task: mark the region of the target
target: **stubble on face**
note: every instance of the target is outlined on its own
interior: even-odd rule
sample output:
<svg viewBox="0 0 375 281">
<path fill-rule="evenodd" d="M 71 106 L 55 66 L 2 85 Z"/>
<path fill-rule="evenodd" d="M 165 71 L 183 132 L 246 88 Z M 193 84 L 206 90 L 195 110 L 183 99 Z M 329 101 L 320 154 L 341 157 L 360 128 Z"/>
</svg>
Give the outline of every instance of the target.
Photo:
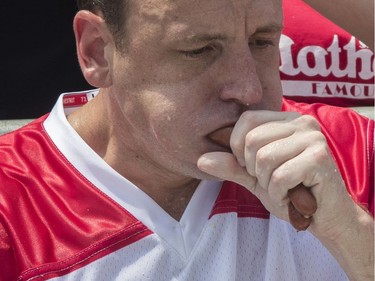
<svg viewBox="0 0 375 281">
<path fill-rule="evenodd" d="M 280 0 L 255 0 L 227 1 L 223 0 L 191 1 L 145 0 L 131 2 L 126 29 L 127 47 L 114 57 L 114 85 L 113 90 L 116 102 L 116 117 L 119 121 L 117 126 L 121 136 L 131 136 L 124 140 L 123 147 L 134 150 L 150 169 L 156 169 L 159 174 L 179 175 L 185 177 L 205 177 L 196 167 L 196 160 L 201 154 L 219 148 L 207 141 L 207 135 L 219 127 L 235 121 L 244 109 L 244 105 L 230 100 L 223 100 L 221 93 L 230 89 L 235 83 L 236 71 L 240 72 L 237 65 L 231 65 L 229 57 L 234 54 L 242 54 L 247 51 L 242 48 L 248 46 L 248 40 L 259 25 L 269 25 L 270 19 L 278 17 L 277 11 Z M 261 81 L 264 99 L 254 104 L 252 108 L 277 108 L 279 103 L 272 104 L 271 95 L 277 96 L 278 86 L 270 83 L 269 75 L 275 80 L 278 73 L 277 69 L 269 73 L 269 68 L 276 68 L 278 64 L 274 62 L 266 67 L 258 66 L 257 71 Z M 198 50 L 207 46 L 211 49 L 207 55 L 186 59 L 187 51 Z M 259 64 L 268 58 L 258 50 L 255 58 Z M 268 16 L 259 15 L 259 11 L 267 12 Z M 237 62 L 241 59 L 233 57 Z M 154 170 L 147 174 L 155 174 Z"/>
</svg>

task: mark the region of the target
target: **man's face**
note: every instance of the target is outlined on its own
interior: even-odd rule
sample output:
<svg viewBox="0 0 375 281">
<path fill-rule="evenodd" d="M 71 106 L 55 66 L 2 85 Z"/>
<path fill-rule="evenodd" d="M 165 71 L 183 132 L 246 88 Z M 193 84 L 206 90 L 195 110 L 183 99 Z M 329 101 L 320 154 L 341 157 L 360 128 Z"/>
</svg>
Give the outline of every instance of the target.
<svg viewBox="0 0 375 281">
<path fill-rule="evenodd" d="M 281 88 L 279 78 L 278 42 L 282 26 L 281 0 L 275 0 L 152 0 L 132 1 L 126 25 L 126 42 L 124 51 L 115 53 L 112 62 L 112 93 L 122 120 L 117 120 L 118 128 L 126 128 L 124 142 L 133 142 L 132 147 L 136 154 L 161 172 L 193 177 L 203 177 L 195 165 L 199 156 L 210 151 L 222 151 L 226 149 L 212 141 L 208 136 L 213 132 L 223 127 L 233 125 L 243 111 L 260 109 L 279 110 L 281 106 Z"/>
</svg>

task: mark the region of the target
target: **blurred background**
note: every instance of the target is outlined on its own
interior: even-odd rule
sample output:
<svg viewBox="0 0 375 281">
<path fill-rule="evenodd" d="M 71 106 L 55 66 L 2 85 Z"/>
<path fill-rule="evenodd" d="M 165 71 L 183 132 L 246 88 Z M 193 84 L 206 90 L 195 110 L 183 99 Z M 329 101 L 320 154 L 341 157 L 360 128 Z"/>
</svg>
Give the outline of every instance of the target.
<svg viewBox="0 0 375 281">
<path fill-rule="evenodd" d="M 0 52 L 1 56 L 0 61 L 0 119 L 13 119 L 36 118 L 50 111 L 60 93 L 68 91 L 83 90 L 91 88 L 85 81 L 81 73 L 76 56 L 74 37 L 72 26 L 72 21 L 77 9 L 74 0 L 39 0 L 35 1 L 0 1 L 1 14 L 0 21 L 0 31 L 1 39 Z"/>
</svg>

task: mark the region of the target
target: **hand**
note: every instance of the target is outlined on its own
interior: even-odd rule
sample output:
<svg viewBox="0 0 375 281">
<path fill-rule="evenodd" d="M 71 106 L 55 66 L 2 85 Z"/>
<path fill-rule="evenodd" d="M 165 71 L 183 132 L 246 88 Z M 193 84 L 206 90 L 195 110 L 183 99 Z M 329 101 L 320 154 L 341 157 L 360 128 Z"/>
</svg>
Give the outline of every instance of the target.
<svg viewBox="0 0 375 281">
<path fill-rule="evenodd" d="M 343 181 L 329 152 L 325 137 L 320 131 L 319 123 L 310 116 L 301 116 L 297 113 L 285 112 L 257 111 L 246 111 L 240 118 L 234 127 L 230 139 L 230 147 L 233 153 L 215 152 L 202 155 L 198 161 L 198 167 L 203 171 L 216 177 L 226 180 L 233 181 L 246 187 L 259 198 L 266 208 L 274 215 L 285 220 L 289 220 L 288 213 L 288 206 L 289 202 L 288 191 L 301 183 L 310 189 L 317 201 L 318 208 L 312 219 L 312 223 L 309 229 L 319 235 L 330 236 L 338 235 L 350 222 L 347 211 L 355 207 L 347 192 Z"/>
</svg>

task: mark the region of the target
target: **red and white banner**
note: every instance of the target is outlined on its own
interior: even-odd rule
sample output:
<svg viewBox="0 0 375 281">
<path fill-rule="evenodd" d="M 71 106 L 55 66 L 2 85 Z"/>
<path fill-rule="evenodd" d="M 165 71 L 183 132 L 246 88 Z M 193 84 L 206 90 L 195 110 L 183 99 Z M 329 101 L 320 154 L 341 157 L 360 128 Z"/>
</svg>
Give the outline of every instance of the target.
<svg viewBox="0 0 375 281">
<path fill-rule="evenodd" d="M 342 106 L 374 106 L 374 53 L 361 42 L 351 35 L 324 17 L 300 0 L 284 0 L 284 28 L 280 43 L 280 75 L 282 82 L 284 95 L 297 101 L 314 102 L 322 102 Z"/>
</svg>

